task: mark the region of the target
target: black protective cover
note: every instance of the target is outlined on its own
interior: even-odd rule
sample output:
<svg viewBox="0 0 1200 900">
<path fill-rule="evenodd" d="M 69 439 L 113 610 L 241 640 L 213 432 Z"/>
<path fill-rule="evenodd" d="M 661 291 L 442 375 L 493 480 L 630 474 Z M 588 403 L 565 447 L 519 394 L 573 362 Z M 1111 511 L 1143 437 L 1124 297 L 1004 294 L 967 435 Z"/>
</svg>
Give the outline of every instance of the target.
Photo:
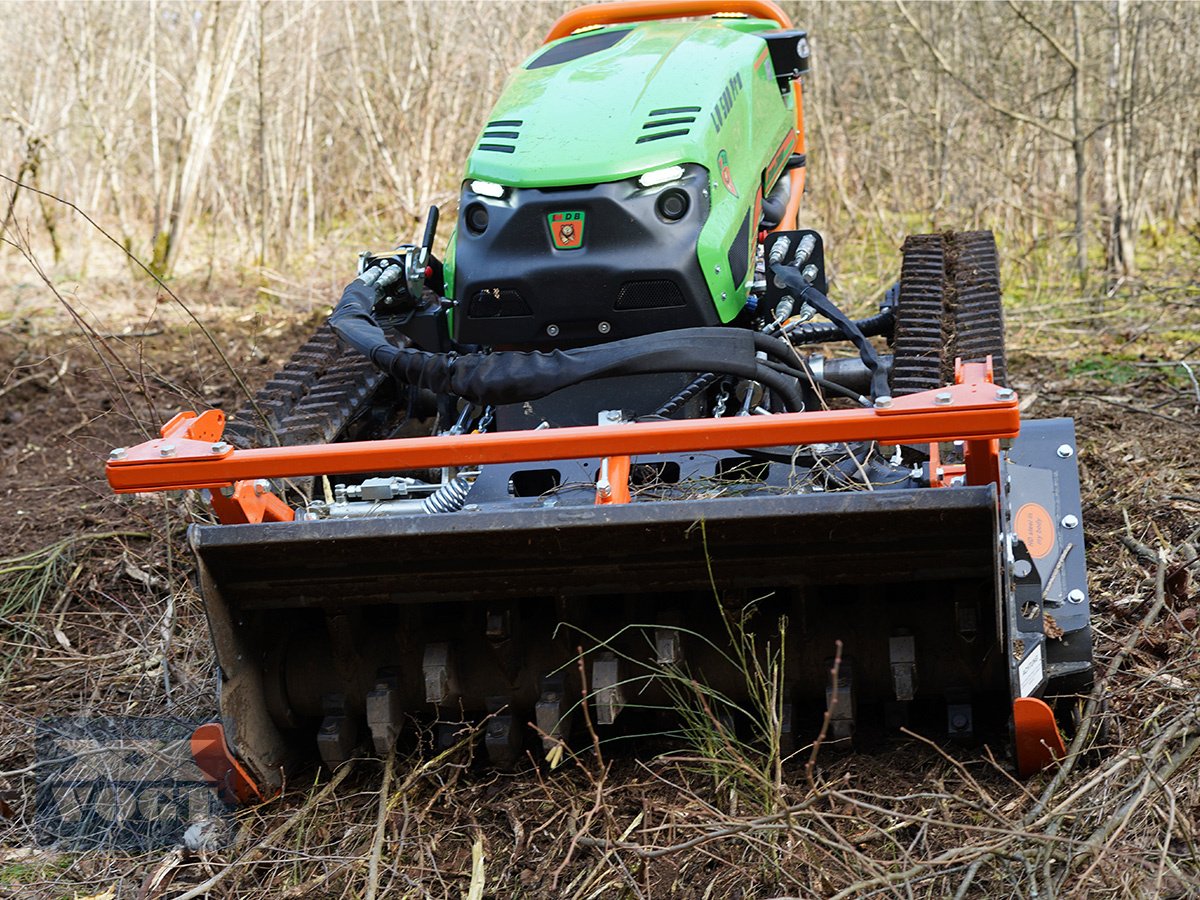
<svg viewBox="0 0 1200 900">
<path fill-rule="evenodd" d="M 553 346 L 599 342 L 687 327 L 721 324 L 697 258 L 697 241 L 709 210 L 707 172 L 700 166 L 688 165 L 682 180 L 642 189 L 634 179 L 582 187 L 515 189 L 503 201 L 482 197 L 464 188 L 460 209 L 455 253 L 454 338 L 463 344 Z M 583 243 L 579 249 L 559 250 L 553 246 L 548 216 L 565 211 L 584 213 Z M 677 221 L 662 219 L 655 206 L 660 193 L 682 189 L 689 197 L 688 211 Z M 488 209 L 488 226 L 483 234 L 472 234 L 466 223 L 467 210 L 478 202 Z"/>
</svg>

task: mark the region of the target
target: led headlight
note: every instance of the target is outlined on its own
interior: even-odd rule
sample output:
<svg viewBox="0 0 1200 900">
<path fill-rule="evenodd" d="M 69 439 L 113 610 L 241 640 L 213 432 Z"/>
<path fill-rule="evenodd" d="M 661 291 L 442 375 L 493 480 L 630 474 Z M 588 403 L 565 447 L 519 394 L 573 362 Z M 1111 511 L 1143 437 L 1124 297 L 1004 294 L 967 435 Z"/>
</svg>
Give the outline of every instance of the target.
<svg viewBox="0 0 1200 900">
<path fill-rule="evenodd" d="M 683 176 L 685 171 L 683 166 L 677 165 L 647 172 L 638 178 L 638 182 L 641 187 L 646 188 L 652 187 L 677 180 Z"/>
<path fill-rule="evenodd" d="M 501 185 L 495 183 L 479 180 L 472 180 L 469 184 L 470 190 L 479 195 L 495 199 L 502 199 L 507 192 L 507 188 Z"/>
</svg>

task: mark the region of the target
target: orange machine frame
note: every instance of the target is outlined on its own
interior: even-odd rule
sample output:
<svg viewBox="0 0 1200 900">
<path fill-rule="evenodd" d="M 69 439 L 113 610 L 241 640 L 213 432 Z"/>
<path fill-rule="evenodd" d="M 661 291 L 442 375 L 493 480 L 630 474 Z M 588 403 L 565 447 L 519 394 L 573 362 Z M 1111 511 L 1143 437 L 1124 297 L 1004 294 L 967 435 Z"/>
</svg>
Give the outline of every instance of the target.
<svg viewBox="0 0 1200 900">
<path fill-rule="evenodd" d="M 618 2 L 599 3 L 577 8 L 566 13 L 553 24 L 543 43 L 547 43 L 567 37 L 581 29 L 608 25 L 664 19 L 702 17 L 725 13 L 739 14 L 774 21 L 784 30 L 792 27 L 792 21 L 781 8 L 770 0 L 618 0 Z M 777 230 L 790 230 L 796 227 L 798 211 L 806 180 L 806 166 L 801 166 L 791 171 L 791 196 Z M 796 142 L 793 153 L 805 154 L 805 148 L 802 87 L 797 79 L 792 86 L 795 109 Z"/>
<path fill-rule="evenodd" d="M 600 427 L 583 427 L 236 450 L 219 439 L 225 415 L 213 409 L 200 416 L 182 412 L 161 429 L 162 437 L 112 453 L 105 472 L 112 488 L 119 493 L 229 487 L 237 483 L 261 479 L 564 459 L 614 457 L 783 445 L 875 441 L 885 444 L 917 444 L 961 440 L 965 442 L 967 484 L 983 484 L 999 481 L 999 439 L 1015 437 L 1019 431 L 1018 397 L 1013 391 L 993 385 L 988 363 L 960 364 L 957 385 L 895 398 L 885 408 L 836 410 L 725 418 L 639 422 Z"/>
</svg>

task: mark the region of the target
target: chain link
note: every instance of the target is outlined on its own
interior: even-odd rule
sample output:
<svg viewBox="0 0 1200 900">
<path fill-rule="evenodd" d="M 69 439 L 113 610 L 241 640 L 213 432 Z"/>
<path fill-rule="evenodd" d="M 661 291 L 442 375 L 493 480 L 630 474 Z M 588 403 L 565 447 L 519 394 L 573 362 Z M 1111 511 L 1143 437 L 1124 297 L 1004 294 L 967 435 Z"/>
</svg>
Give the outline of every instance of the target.
<svg viewBox="0 0 1200 900">
<path fill-rule="evenodd" d="M 721 387 L 716 399 L 714 409 L 714 417 L 722 417 L 725 413 L 727 403 L 729 399 L 729 392 L 726 384 L 722 383 Z"/>
<path fill-rule="evenodd" d="M 476 428 L 479 433 L 485 433 L 494 421 L 495 417 L 494 406 L 487 406 Z"/>
</svg>

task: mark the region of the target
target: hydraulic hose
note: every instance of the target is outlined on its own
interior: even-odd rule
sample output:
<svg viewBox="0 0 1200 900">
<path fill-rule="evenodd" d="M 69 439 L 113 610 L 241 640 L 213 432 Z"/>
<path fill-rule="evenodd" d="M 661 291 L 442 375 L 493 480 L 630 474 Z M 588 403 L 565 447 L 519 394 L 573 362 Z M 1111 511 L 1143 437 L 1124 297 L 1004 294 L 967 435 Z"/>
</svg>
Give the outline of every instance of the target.
<svg viewBox="0 0 1200 900">
<path fill-rule="evenodd" d="M 625 339 L 606 344 L 563 351 L 531 352 L 503 351 L 486 354 L 441 354 L 393 346 L 373 317 L 374 287 L 358 278 L 346 288 L 329 321 L 336 333 L 380 368 L 408 384 L 443 395 L 453 395 L 478 404 L 507 404 L 539 399 L 555 391 L 590 379 L 637 374 L 688 372 L 716 372 L 756 381 L 771 389 L 789 411 L 803 411 L 803 397 L 796 383 L 788 377 L 757 362 L 752 333 L 736 328 L 690 328 Z"/>
<path fill-rule="evenodd" d="M 898 299 L 898 284 L 889 287 L 879 313 L 862 319 L 852 320 L 864 336 L 891 336 L 895 326 L 895 306 Z M 844 339 L 845 335 L 837 325 L 831 323 L 815 322 L 808 322 L 785 329 L 789 339 L 796 344 L 821 343 Z"/>
<path fill-rule="evenodd" d="M 824 392 L 835 394 L 851 400 L 861 405 L 870 405 L 869 401 L 858 392 L 845 386 L 814 375 L 810 372 L 802 372 L 772 360 L 767 360 L 766 365 L 774 370 L 798 379 L 803 383 L 809 381 Z"/>
<path fill-rule="evenodd" d="M 829 323 L 807 322 L 786 330 L 793 342 L 798 344 L 821 343 L 844 339 L 845 335 L 836 325 Z M 890 334 L 894 326 L 895 318 L 894 311 L 889 307 L 874 315 L 860 320 L 852 320 L 864 336 L 870 337 Z"/>
<path fill-rule="evenodd" d="M 873 400 L 890 396 L 886 370 L 880 362 L 878 355 L 863 332 L 854 321 L 850 319 L 831 301 L 806 280 L 796 268 L 777 264 L 770 268 L 777 282 L 781 282 L 798 301 L 809 304 L 833 323 L 839 334 L 852 342 L 859 351 L 860 357 L 871 373 L 871 392 Z"/>
</svg>

